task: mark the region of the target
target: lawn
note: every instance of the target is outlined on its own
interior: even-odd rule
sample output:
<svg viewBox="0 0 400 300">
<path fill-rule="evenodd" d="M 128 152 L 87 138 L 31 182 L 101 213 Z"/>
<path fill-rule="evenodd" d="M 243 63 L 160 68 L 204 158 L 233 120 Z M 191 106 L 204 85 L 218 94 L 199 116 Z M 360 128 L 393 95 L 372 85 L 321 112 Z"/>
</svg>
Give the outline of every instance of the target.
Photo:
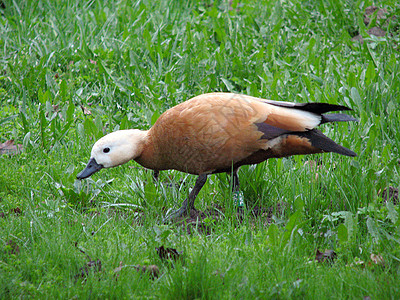
<svg viewBox="0 0 400 300">
<path fill-rule="evenodd" d="M 168 0 L 152 1 L 2 0 L 0 8 L 0 298 L 70 298 L 255 299 L 396 299 L 400 298 L 399 144 L 400 140 L 400 6 L 397 0 L 377 1 L 273 1 L 180 1 Z M 322 125 L 321 129 L 326 135 L 359 155 L 353 158 L 330 153 L 270 160 L 256 166 L 240 168 L 241 190 L 245 200 L 243 211 L 239 214 L 231 191 L 229 174 L 211 175 L 196 201 L 197 209 L 209 213 L 208 217 L 176 223 L 163 221 L 168 212 L 179 207 L 194 185 L 195 176 L 173 171 L 161 171 L 159 183 L 153 181 L 152 173 L 134 162 L 115 168 L 102 171 L 83 181 L 76 180 L 76 174 L 86 166 L 93 143 L 107 132 L 130 128 L 148 129 L 165 110 L 196 95 L 216 91 L 235 92 L 268 99 L 296 102 L 322 102 L 350 106 L 359 122 Z"/>
</svg>

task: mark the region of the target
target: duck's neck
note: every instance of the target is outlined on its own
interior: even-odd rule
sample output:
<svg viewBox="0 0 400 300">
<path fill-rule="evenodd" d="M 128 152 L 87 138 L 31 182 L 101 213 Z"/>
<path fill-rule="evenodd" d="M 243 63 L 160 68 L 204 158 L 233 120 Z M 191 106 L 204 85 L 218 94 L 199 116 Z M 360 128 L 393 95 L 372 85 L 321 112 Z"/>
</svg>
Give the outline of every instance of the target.
<svg viewBox="0 0 400 300">
<path fill-rule="evenodd" d="M 141 153 L 138 157 L 134 158 L 135 161 L 144 167 L 150 169 L 157 170 L 161 170 L 163 169 L 159 158 L 160 151 L 156 148 L 151 132 L 151 130 L 145 132 L 146 134 L 145 138 L 143 142 L 143 148 Z"/>
</svg>

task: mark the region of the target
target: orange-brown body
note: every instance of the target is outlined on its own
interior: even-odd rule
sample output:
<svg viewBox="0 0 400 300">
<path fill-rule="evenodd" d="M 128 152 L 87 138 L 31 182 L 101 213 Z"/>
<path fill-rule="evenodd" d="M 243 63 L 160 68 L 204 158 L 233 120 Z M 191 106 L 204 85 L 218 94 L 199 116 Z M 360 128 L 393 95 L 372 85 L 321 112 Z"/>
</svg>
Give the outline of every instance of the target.
<svg viewBox="0 0 400 300">
<path fill-rule="evenodd" d="M 249 164 L 258 163 L 272 157 L 282 157 L 297 154 L 305 154 L 322 152 L 324 151 L 312 146 L 309 139 L 293 135 L 284 135 L 273 144 L 269 144 L 270 139 L 260 139 L 264 134 L 256 124 L 263 123 L 285 130 L 296 132 L 309 130 L 319 124 L 320 118 L 316 116 L 317 122 L 303 112 L 297 113 L 291 108 L 278 107 L 267 103 L 261 99 L 242 95 L 222 93 L 214 93 L 195 97 L 172 108 L 163 113 L 148 133 L 141 155 L 134 160 L 148 168 L 158 170 L 173 169 L 193 174 L 212 173 L 231 170 L 236 164 Z M 312 119 L 304 121 L 305 116 Z"/>
</svg>

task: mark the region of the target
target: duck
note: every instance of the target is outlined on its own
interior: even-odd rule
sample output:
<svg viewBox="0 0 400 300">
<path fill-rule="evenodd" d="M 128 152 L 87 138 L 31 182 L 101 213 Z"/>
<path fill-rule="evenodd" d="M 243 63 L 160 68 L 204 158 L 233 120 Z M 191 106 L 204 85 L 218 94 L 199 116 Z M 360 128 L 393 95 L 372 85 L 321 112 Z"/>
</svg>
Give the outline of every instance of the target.
<svg viewBox="0 0 400 300">
<path fill-rule="evenodd" d="M 316 128 L 323 123 L 357 121 L 355 117 L 342 113 L 328 113 L 336 111 L 347 111 L 352 110 L 345 106 L 326 103 L 298 103 L 269 100 L 241 94 L 221 92 L 214 92 L 196 96 L 165 111 L 149 130 L 129 129 L 112 132 L 102 137 L 93 145 L 89 161 L 84 169 L 76 177 L 80 180 L 85 179 L 104 168 L 112 168 L 133 160 L 145 168 L 153 170 L 157 179 L 159 172 L 165 170 L 176 170 L 198 176 L 194 186 L 179 209 L 170 214 L 169 219 L 173 219 L 187 216 L 196 211 L 194 203 L 197 196 L 206 182 L 209 175 L 224 172 L 232 175 L 232 192 L 239 191 L 238 169 L 244 165 L 258 164 L 272 158 L 281 158 L 291 156 L 330 152 L 355 158 L 356 153 L 336 143 Z"/>
</svg>

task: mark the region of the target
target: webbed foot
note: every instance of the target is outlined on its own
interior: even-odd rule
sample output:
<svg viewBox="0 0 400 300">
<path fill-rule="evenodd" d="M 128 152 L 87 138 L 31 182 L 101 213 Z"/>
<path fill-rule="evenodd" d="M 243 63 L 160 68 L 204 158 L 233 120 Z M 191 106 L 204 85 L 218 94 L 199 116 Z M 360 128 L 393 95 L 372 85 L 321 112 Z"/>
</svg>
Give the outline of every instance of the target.
<svg viewBox="0 0 400 300">
<path fill-rule="evenodd" d="M 181 218 L 188 217 L 193 213 L 196 213 L 196 210 L 194 206 L 194 201 L 207 179 L 207 174 L 200 174 L 197 179 L 194 187 L 190 193 L 188 197 L 183 203 L 180 209 L 179 209 L 168 214 L 163 220 L 164 222 L 173 221 Z"/>
<path fill-rule="evenodd" d="M 166 217 L 163 220 L 163 222 L 176 221 L 181 219 L 186 218 L 191 216 L 191 214 L 196 213 L 196 209 L 194 207 L 190 208 L 189 208 L 187 204 L 187 200 L 186 199 L 182 206 L 178 209 L 168 213 Z"/>
</svg>

